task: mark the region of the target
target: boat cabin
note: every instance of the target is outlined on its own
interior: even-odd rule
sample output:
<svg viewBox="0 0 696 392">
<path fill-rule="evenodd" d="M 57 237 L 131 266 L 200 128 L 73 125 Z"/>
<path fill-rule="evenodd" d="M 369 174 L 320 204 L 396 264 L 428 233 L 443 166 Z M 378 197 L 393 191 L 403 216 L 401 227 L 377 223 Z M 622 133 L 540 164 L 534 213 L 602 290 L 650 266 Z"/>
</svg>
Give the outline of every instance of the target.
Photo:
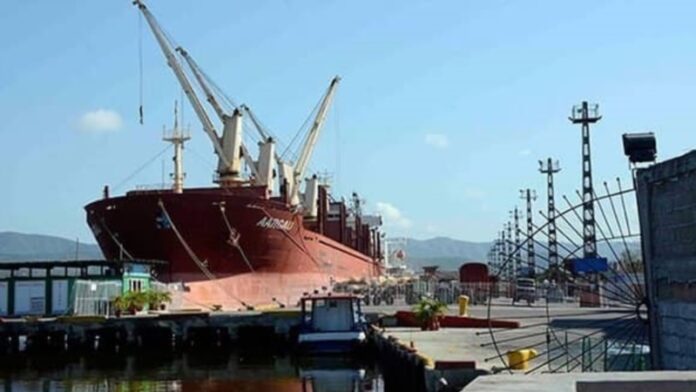
<svg viewBox="0 0 696 392">
<path fill-rule="evenodd" d="M 365 332 L 366 324 L 361 308 L 361 300 L 360 296 L 343 294 L 337 295 L 328 294 L 319 296 L 306 296 L 301 299 L 302 321 L 298 341 L 301 347 L 310 351 L 329 352 L 339 352 L 350 351 L 365 342 L 366 338 Z"/>
</svg>

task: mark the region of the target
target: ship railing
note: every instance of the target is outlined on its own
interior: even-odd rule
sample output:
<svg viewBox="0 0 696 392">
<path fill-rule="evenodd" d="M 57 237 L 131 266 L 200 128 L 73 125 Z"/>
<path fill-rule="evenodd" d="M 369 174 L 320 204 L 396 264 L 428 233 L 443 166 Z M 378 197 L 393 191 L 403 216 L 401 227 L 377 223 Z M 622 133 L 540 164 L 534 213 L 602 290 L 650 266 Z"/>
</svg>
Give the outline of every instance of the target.
<svg viewBox="0 0 696 392">
<path fill-rule="evenodd" d="M 136 185 L 135 190 L 141 191 L 156 190 L 167 190 L 171 189 L 171 185 L 169 184 L 160 183 L 156 184 L 144 184 Z"/>
</svg>

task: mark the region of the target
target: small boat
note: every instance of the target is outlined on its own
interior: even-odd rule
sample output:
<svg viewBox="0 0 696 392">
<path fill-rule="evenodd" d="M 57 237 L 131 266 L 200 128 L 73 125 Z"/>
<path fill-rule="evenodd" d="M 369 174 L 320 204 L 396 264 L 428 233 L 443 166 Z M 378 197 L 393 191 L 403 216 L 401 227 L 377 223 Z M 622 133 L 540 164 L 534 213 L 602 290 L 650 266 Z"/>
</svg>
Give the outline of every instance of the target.
<svg viewBox="0 0 696 392">
<path fill-rule="evenodd" d="M 298 337 L 298 346 L 301 351 L 311 353 L 350 353 L 358 351 L 365 345 L 367 325 L 361 309 L 361 300 L 359 296 L 347 294 L 334 295 L 330 294 L 305 296 L 301 300 L 302 320 Z"/>
</svg>

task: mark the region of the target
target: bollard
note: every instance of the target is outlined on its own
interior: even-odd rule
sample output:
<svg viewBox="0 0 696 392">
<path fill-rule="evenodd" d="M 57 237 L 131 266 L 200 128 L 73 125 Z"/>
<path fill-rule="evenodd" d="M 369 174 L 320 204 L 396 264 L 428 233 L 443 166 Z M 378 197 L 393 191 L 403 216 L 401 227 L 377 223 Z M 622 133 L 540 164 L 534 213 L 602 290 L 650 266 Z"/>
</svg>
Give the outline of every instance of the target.
<svg viewBox="0 0 696 392">
<path fill-rule="evenodd" d="M 524 349 L 520 350 L 511 351 L 507 352 L 508 361 L 508 365 L 510 369 L 517 370 L 524 370 L 528 369 L 530 361 L 535 358 L 538 354 L 536 350 L 532 349 Z"/>
<path fill-rule="evenodd" d="M 459 298 L 459 315 L 462 316 L 467 316 L 468 312 L 469 301 L 469 297 L 465 295 L 460 295 Z"/>
</svg>

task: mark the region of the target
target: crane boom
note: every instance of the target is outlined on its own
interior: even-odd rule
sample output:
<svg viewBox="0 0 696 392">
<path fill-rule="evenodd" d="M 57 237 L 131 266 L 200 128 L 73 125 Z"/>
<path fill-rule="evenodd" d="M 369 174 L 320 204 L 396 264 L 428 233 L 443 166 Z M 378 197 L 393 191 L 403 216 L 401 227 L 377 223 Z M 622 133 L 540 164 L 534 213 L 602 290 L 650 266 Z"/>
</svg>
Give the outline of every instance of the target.
<svg viewBox="0 0 696 392">
<path fill-rule="evenodd" d="M 241 107 L 249 116 L 254 126 L 263 140 L 267 140 L 270 136 L 263 126 L 260 123 L 253 112 L 251 110 L 246 104 L 242 104 Z"/>
<path fill-rule="evenodd" d="M 193 73 L 198 83 L 201 87 L 206 96 L 206 99 L 213 108 L 221 120 L 225 122 L 225 117 L 228 116 L 222 108 L 215 97 L 212 91 L 206 82 L 200 69 L 195 61 L 189 55 L 187 51 L 180 47 L 176 47 L 176 51 L 181 54 L 189 66 Z"/>
<path fill-rule="evenodd" d="M 292 194 L 297 194 L 299 186 L 303 177 L 314 148 L 318 139 L 319 134 L 322 128 L 329 108 L 332 102 L 336 88 L 340 80 L 340 76 L 335 76 L 332 80 L 318 110 L 298 159 L 294 166 L 294 180 L 292 186 Z"/>
<path fill-rule="evenodd" d="M 225 155 L 218 136 L 214 126 L 194 91 L 192 86 L 180 64 L 176 58 L 172 49 L 172 45 L 165 36 L 161 28 L 152 14 L 141 0 L 134 0 L 133 4 L 137 6 L 145 17 L 158 43 L 164 54 L 168 64 L 172 69 L 176 77 L 183 89 L 202 125 L 211 140 L 215 151 L 219 158 L 229 165 L 229 163 Z"/>
</svg>

